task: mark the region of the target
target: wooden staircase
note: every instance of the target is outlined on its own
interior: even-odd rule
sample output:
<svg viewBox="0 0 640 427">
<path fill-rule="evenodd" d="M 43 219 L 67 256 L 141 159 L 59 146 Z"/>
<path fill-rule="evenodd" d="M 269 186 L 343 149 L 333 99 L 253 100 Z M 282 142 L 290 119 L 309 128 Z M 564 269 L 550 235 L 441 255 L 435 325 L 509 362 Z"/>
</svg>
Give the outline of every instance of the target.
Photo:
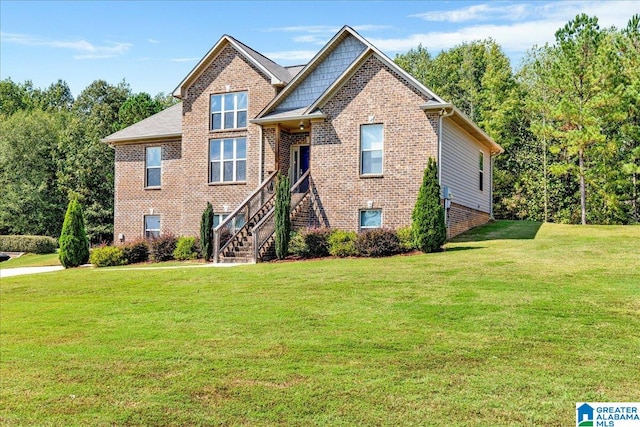
<svg viewBox="0 0 640 427">
<path fill-rule="evenodd" d="M 275 179 L 276 173 L 274 173 L 262 184 L 214 230 L 214 263 L 249 263 L 269 260 L 275 258 L 275 223 L 274 219 L 275 205 Z M 301 217 L 308 216 L 309 184 L 309 170 L 291 187 L 291 215 L 292 223 Z M 248 219 L 241 227 L 235 230 L 230 230 L 231 226 L 240 215 Z M 230 234 L 229 239 L 224 239 L 224 236 Z M 225 227 L 229 232 L 225 232 Z"/>
</svg>

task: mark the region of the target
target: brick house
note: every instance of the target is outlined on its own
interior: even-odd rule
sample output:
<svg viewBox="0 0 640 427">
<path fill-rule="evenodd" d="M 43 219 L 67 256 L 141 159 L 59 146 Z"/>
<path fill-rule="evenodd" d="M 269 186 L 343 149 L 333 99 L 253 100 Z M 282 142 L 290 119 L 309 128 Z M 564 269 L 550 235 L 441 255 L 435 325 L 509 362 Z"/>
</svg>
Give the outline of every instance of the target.
<svg viewBox="0 0 640 427">
<path fill-rule="evenodd" d="M 223 36 L 177 87 L 173 95 L 183 102 L 103 139 L 115 149 L 115 240 L 120 242 L 167 233 L 178 235 L 198 235 L 201 215 L 208 201 L 212 203 L 215 214 L 215 260 L 259 260 L 267 257 L 273 240 L 273 188 L 277 171 L 289 175 L 292 186 L 292 218 L 294 227 L 321 226 L 357 231 L 378 227 L 398 228 L 410 224 L 412 210 L 429 156 L 438 160 L 449 237 L 488 221 L 492 214 L 492 157 L 503 149 L 456 108 L 433 93 L 349 27 L 343 27 L 306 66 L 282 67 L 228 35 Z"/>
</svg>

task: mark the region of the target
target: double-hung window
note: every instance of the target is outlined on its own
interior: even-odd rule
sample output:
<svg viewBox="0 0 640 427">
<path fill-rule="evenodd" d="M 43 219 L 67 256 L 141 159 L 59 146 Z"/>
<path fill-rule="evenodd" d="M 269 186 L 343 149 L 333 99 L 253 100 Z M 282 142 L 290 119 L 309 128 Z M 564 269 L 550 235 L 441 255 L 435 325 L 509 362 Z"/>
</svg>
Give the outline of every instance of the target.
<svg viewBox="0 0 640 427">
<path fill-rule="evenodd" d="M 158 146 L 153 147 L 146 147 L 145 152 L 145 187 L 161 187 L 161 165 L 162 147 Z"/>
<path fill-rule="evenodd" d="M 145 215 L 144 218 L 145 238 L 147 239 L 158 238 L 160 234 L 160 215 Z"/>
<path fill-rule="evenodd" d="M 383 124 L 368 124 L 366 125 L 361 125 L 360 134 L 360 149 L 361 153 L 360 170 L 361 175 L 377 175 L 382 174 L 383 156 Z"/>
<path fill-rule="evenodd" d="M 247 124 L 247 91 L 243 92 L 238 92 L 214 95 L 211 95 L 210 101 L 211 115 L 211 130 L 231 129 L 246 128 Z"/>
<path fill-rule="evenodd" d="M 368 229 L 381 228 L 382 224 L 382 209 L 369 209 L 365 210 L 360 210 L 360 229 L 364 230 Z"/>
<path fill-rule="evenodd" d="M 235 138 L 231 139 L 210 139 L 209 156 L 210 165 L 209 172 L 209 183 L 236 182 L 242 182 L 246 181 L 246 138 Z"/>
<path fill-rule="evenodd" d="M 484 153 L 480 151 L 479 156 L 479 190 L 483 192 L 484 172 Z"/>
</svg>

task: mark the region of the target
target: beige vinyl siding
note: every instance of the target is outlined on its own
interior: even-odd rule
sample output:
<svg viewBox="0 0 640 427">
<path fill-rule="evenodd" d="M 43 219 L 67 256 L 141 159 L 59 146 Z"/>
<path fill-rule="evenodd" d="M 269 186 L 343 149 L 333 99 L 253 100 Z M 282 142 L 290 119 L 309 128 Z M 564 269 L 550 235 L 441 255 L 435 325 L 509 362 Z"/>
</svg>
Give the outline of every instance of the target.
<svg viewBox="0 0 640 427">
<path fill-rule="evenodd" d="M 473 138 L 459 126 L 446 117 L 443 121 L 442 144 L 442 187 L 449 187 L 453 202 L 464 206 L 484 212 L 490 212 L 490 154 L 487 148 L 475 142 Z M 483 191 L 479 191 L 479 159 L 480 151 L 484 152 L 484 170 Z"/>
</svg>

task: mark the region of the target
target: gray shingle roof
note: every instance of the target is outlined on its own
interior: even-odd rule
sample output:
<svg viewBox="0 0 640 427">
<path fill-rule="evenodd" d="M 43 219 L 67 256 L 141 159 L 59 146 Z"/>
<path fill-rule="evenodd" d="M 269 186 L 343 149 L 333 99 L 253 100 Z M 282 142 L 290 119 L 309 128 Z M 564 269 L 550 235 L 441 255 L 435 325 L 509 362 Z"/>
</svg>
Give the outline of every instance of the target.
<svg viewBox="0 0 640 427">
<path fill-rule="evenodd" d="M 244 48 L 248 54 L 252 57 L 252 59 L 259 63 L 273 74 L 284 83 L 288 83 L 293 77 L 291 73 L 285 68 L 276 63 L 271 60 L 243 43 L 232 37 L 227 35 L 231 39 L 238 44 Z"/>
<path fill-rule="evenodd" d="M 181 137 L 182 133 L 182 103 L 178 103 L 158 113 L 128 127 L 112 134 L 100 140 L 106 143 L 113 143 L 144 140 L 151 140 L 155 138 Z"/>
</svg>

